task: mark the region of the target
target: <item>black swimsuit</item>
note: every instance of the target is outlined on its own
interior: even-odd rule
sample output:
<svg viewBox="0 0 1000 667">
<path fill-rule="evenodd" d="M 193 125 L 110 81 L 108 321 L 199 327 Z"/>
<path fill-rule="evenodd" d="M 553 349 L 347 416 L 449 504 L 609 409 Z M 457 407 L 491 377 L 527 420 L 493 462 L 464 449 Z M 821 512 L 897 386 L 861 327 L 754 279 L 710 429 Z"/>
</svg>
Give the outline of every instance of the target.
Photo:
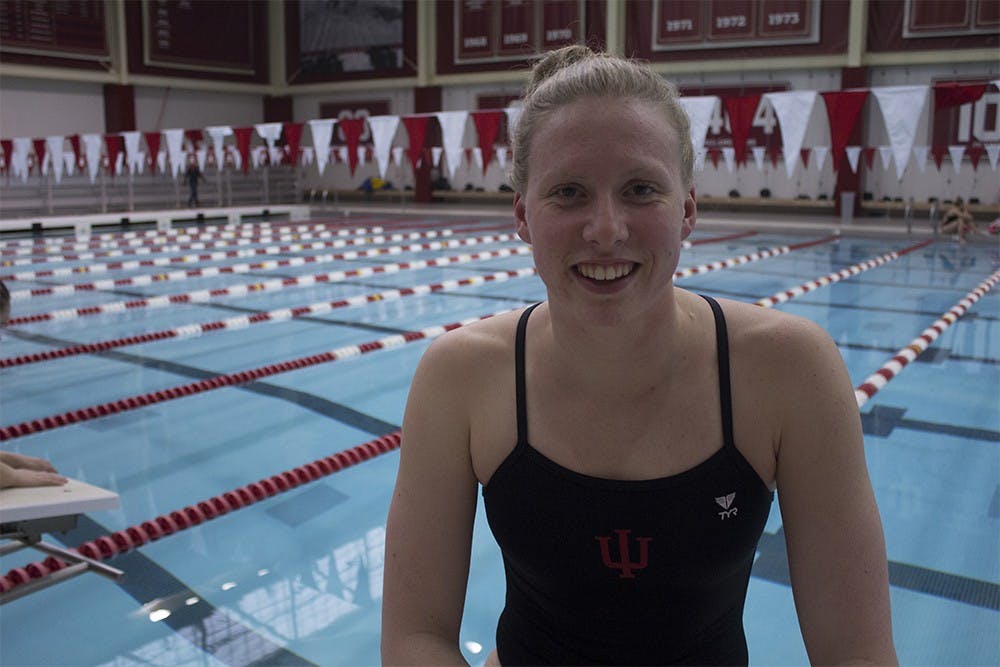
<svg viewBox="0 0 1000 667">
<path fill-rule="evenodd" d="M 774 496 L 733 443 L 727 334 L 723 314 L 715 300 L 705 297 L 712 306 L 716 325 L 724 445 L 704 462 L 684 472 L 660 479 L 624 481 L 592 477 L 561 467 L 528 444 L 524 357 L 526 323 L 534 306 L 524 312 L 518 325 L 515 351 L 518 443 L 483 490 L 488 521 L 502 552 L 507 582 L 506 603 L 497 628 L 498 657 L 503 665 L 580 664 L 747 664 L 748 656 L 742 621 L 744 601 L 755 550 Z"/>
</svg>

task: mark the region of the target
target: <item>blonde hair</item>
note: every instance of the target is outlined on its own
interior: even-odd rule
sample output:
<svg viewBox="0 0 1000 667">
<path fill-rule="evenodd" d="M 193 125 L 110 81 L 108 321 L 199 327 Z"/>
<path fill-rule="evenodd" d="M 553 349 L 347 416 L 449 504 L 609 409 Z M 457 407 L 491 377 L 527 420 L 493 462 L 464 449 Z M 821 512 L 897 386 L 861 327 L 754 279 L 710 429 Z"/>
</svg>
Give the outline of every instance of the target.
<svg viewBox="0 0 1000 667">
<path fill-rule="evenodd" d="M 679 102 L 679 95 L 675 87 L 650 69 L 647 64 L 601 52 L 595 52 L 583 45 L 572 45 L 550 52 L 536 62 L 522 101 L 522 109 L 512 136 L 513 157 L 510 164 L 509 177 L 514 191 L 524 192 L 528 179 L 530 149 L 532 139 L 541 123 L 560 108 L 583 98 L 600 97 L 644 102 L 660 109 L 676 133 L 680 153 L 679 160 L 681 175 L 685 188 L 693 183 L 693 150 L 690 138 L 690 126 L 688 116 Z"/>
</svg>

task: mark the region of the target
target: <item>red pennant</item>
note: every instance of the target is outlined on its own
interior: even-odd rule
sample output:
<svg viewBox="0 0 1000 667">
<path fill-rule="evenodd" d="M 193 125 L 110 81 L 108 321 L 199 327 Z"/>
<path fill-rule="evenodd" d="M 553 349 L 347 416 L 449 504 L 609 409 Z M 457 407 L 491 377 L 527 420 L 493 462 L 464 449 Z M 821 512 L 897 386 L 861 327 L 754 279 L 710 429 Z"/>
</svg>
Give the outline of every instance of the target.
<svg viewBox="0 0 1000 667">
<path fill-rule="evenodd" d="M 2 148 L 4 158 L 3 165 L 3 170 L 6 171 L 9 165 L 14 143 L 9 139 L 0 139 L 0 148 Z"/>
<path fill-rule="evenodd" d="M 984 147 L 981 145 L 971 145 L 967 147 L 966 152 L 970 159 L 974 170 L 978 170 L 978 165 L 981 157 L 985 151 Z"/>
<path fill-rule="evenodd" d="M 406 128 L 409 139 L 409 144 L 407 152 L 413 171 L 416 172 L 418 168 L 426 137 L 427 124 L 430 118 L 429 116 L 404 116 L 402 120 Z"/>
<path fill-rule="evenodd" d="M 870 171 L 873 167 L 873 162 L 876 148 L 872 147 L 862 148 L 862 153 L 866 166 Z"/>
<path fill-rule="evenodd" d="M 241 157 L 243 173 L 247 175 L 251 163 L 250 156 L 250 145 L 254 127 L 234 127 L 233 132 L 236 139 L 236 147 Z"/>
<path fill-rule="evenodd" d="M 860 115 L 865 101 L 870 93 L 866 90 L 856 91 L 822 92 L 827 111 L 831 136 L 831 146 L 833 169 L 837 171 L 842 160 L 846 159 L 845 148 Z"/>
<path fill-rule="evenodd" d="M 754 115 L 760 102 L 761 95 L 751 95 L 753 96 L 726 98 L 724 102 L 726 111 L 728 113 L 735 157 L 738 164 L 746 164 L 746 142 L 750 132 Z"/>
<path fill-rule="evenodd" d="M 809 161 L 811 150 L 810 148 L 800 148 L 800 155 L 803 165 L 804 169 L 808 169 Z"/>
<path fill-rule="evenodd" d="M 109 172 L 114 176 L 117 162 L 117 155 L 122 151 L 121 143 L 121 139 L 120 135 L 114 134 L 106 134 L 104 138 L 107 150 L 107 154 L 109 162 L 108 167 Z"/>
<path fill-rule="evenodd" d="M 708 156 L 712 163 L 714 168 L 718 169 L 718 163 L 722 153 L 720 148 L 712 148 L 708 150 Z"/>
<path fill-rule="evenodd" d="M 152 173 L 155 173 L 157 168 L 157 159 L 161 138 L 161 133 L 157 131 L 153 132 L 147 132 L 143 134 L 148 149 L 151 168 Z"/>
<path fill-rule="evenodd" d="M 365 118 L 355 118 L 351 119 L 339 119 L 336 126 L 343 132 L 348 150 L 348 160 L 351 174 L 353 177 L 358 161 L 358 146 L 361 134 L 364 130 L 365 122 Z"/>
<path fill-rule="evenodd" d="M 204 143 L 204 137 L 202 129 L 187 129 L 184 133 L 185 137 L 191 142 L 193 148 L 197 149 L 199 143 Z"/>
<path fill-rule="evenodd" d="M 288 148 L 290 155 L 289 157 L 291 166 L 296 166 L 301 138 L 303 123 L 286 122 L 283 127 Z"/>
<path fill-rule="evenodd" d="M 45 139 L 33 139 L 33 144 L 37 161 L 36 165 L 38 168 L 40 175 L 44 164 L 44 160 L 46 153 L 46 144 Z"/>
<path fill-rule="evenodd" d="M 488 165 L 492 159 L 494 147 L 502 118 L 506 114 L 502 111 L 480 111 L 471 113 L 474 122 L 479 136 L 479 143 L 483 157 L 483 173 L 485 174 Z"/>
<path fill-rule="evenodd" d="M 932 156 L 938 170 L 942 169 L 941 168 L 944 156 L 948 153 L 947 147 L 943 146 L 932 146 L 930 150 Z"/>
<path fill-rule="evenodd" d="M 81 168 L 84 166 L 84 162 L 81 157 L 80 136 L 75 134 L 68 137 L 73 151 L 76 165 Z"/>
<path fill-rule="evenodd" d="M 979 84 L 937 83 L 934 86 L 935 110 L 957 106 L 978 101 L 983 95 L 987 86 L 987 83 Z"/>
</svg>

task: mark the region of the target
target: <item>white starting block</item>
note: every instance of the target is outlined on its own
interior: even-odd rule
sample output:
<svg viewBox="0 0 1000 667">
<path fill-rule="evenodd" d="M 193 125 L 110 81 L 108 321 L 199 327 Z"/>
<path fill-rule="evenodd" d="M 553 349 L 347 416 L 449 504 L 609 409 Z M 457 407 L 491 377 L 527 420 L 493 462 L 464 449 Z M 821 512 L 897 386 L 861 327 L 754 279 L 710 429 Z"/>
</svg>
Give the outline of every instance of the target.
<svg viewBox="0 0 1000 667">
<path fill-rule="evenodd" d="M 79 515 L 88 512 L 119 508 L 119 496 L 115 493 L 70 478 L 66 485 L 0 489 L 0 539 L 9 541 L 0 545 L 0 556 L 25 548 L 32 548 L 70 563 L 68 567 L 19 585 L 0 595 L 0 605 L 91 570 L 116 581 L 122 578 L 123 572 L 97 561 L 40 540 L 43 533 L 68 531 L 76 526 Z"/>
</svg>

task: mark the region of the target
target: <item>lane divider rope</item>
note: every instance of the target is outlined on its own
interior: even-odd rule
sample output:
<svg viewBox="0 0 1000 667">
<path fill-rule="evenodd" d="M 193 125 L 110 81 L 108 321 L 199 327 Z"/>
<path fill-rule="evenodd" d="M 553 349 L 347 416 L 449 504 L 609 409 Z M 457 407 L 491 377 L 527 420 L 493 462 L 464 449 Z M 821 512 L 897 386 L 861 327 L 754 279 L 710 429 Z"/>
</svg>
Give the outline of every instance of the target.
<svg viewBox="0 0 1000 667">
<path fill-rule="evenodd" d="M 884 254 L 880 256 L 813 280 L 756 301 L 755 305 L 763 307 L 770 307 L 825 286 L 832 284 L 895 260 L 902 256 L 931 244 L 934 240 L 927 240 L 901 250 Z"/>
<path fill-rule="evenodd" d="M 92 306 L 57 310 L 10 318 L 7 325 L 14 326 L 30 323 L 71 319 L 101 314 L 120 313 L 139 308 L 159 308 L 175 303 L 203 303 L 218 297 L 244 297 L 256 292 L 271 292 L 293 287 L 310 287 L 318 283 L 338 282 L 350 277 L 365 277 L 379 273 L 386 273 L 437 266 L 438 260 L 415 260 L 407 262 L 370 266 L 303 276 L 276 279 L 250 284 L 233 285 L 184 293 L 113 302 Z M 234 267 L 232 273 L 242 273 L 254 268 L 270 269 L 280 266 L 299 266 L 311 259 L 321 263 L 337 260 L 347 260 L 428 250 L 440 250 L 449 247 L 447 241 L 353 251 L 326 256 L 264 261 L 259 266 L 245 265 Z M 472 238 L 457 242 L 459 246 L 478 245 L 512 240 L 512 235 L 499 235 L 492 237 Z M 451 262 L 442 261 L 440 266 Z"/>
<path fill-rule="evenodd" d="M 983 296 L 992 289 L 1000 279 L 1000 269 L 981 283 L 925 330 L 907 346 L 901 349 L 879 369 L 871 375 L 854 390 L 859 409 L 861 407 L 909 364 L 928 348 L 944 331 L 957 321 Z"/>
</svg>

